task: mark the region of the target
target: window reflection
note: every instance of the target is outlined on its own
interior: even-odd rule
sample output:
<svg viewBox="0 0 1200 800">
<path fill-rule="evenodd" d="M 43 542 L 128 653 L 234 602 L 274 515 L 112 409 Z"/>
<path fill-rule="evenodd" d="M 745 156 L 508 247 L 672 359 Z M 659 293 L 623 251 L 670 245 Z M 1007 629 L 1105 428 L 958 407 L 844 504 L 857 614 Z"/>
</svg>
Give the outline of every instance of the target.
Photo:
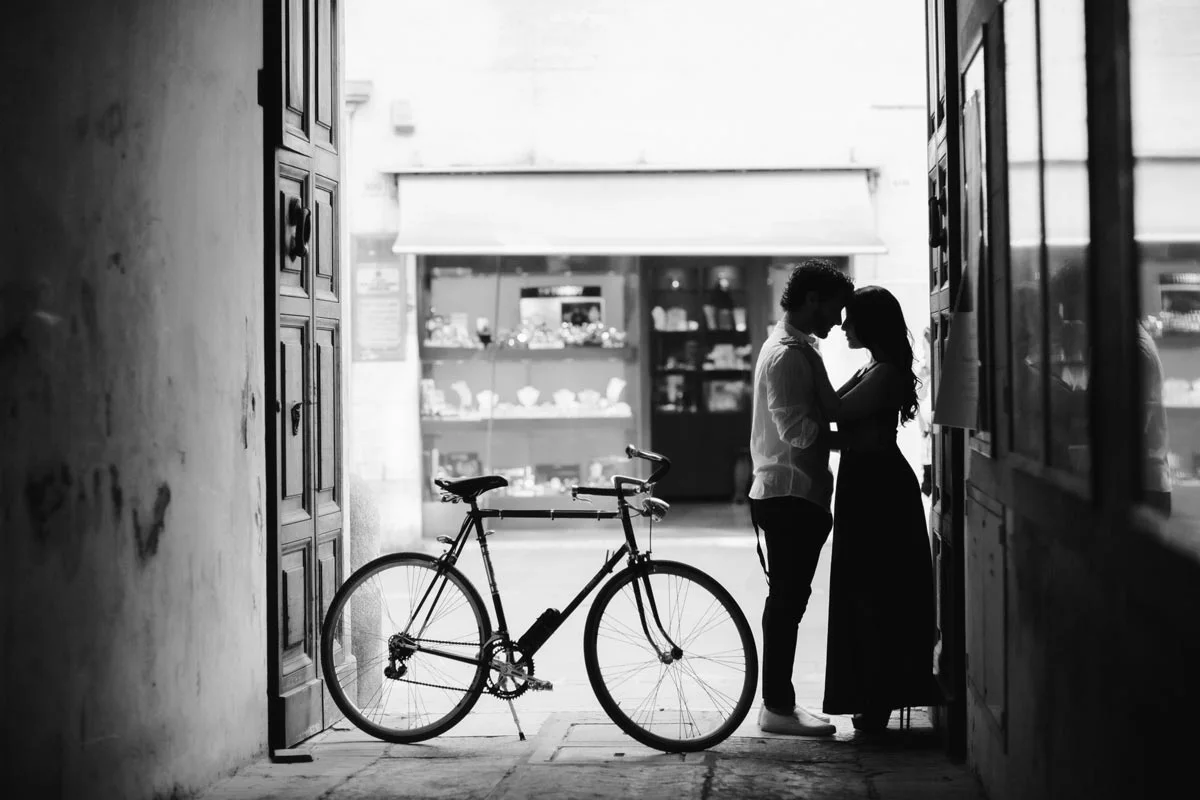
<svg viewBox="0 0 1200 800">
<path fill-rule="evenodd" d="M 1039 153 L 1040 147 L 1035 9 L 1034 0 L 1010 0 L 1004 4 L 1005 71 L 1007 124 L 1010 278 L 1013 450 L 1040 460 L 1044 455 L 1044 297 L 1041 266 L 1041 189 Z"/>
<path fill-rule="evenodd" d="M 1195 524 L 1200 522 L 1200 215 L 1200 151 L 1195 142 L 1200 125 L 1200 96 L 1194 88 L 1200 83 L 1200 4 L 1163 0 L 1129 0 L 1130 66 L 1135 197 L 1135 229 L 1138 245 L 1142 315 L 1134 334 L 1137 338 L 1143 404 L 1136 422 L 1142 441 L 1141 463 L 1143 498 L 1148 506 Z"/>
<path fill-rule="evenodd" d="M 1039 5 L 1039 27 L 1041 74 L 1043 189 L 1048 301 L 1050 450 L 1049 463 L 1085 476 L 1090 468 L 1088 387 L 1090 352 L 1088 300 L 1089 276 L 1087 254 L 1090 227 L 1088 185 L 1084 0 L 1057 0 Z"/>
</svg>

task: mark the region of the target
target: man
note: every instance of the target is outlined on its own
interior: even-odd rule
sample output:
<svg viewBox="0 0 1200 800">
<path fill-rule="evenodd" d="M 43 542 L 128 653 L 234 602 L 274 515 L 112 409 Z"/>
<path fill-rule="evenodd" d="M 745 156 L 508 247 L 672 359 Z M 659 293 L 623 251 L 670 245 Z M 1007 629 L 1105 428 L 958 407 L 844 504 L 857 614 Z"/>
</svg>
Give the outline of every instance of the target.
<svg viewBox="0 0 1200 800">
<path fill-rule="evenodd" d="M 817 337 L 824 340 L 834 325 L 841 325 L 843 308 L 854 290 L 851 279 L 829 261 L 813 258 L 793 268 L 780 301 L 784 316 L 764 344 L 756 364 L 750 449 L 753 466 L 753 482 L 749 492 L 752 520 L 766 543 L 764 567 L 770 584 L 763 614 L 762 708 L 758 724 L 764 732 L 814 736 L 831 735 L 836 731 L 827 718 L 796 706 L 792 675 L 799 623 L 806 608 L 819 556 L 832 527 L 831 504 L 834 480 L 829 467 L 829 423 L 819 408 L 811 358 L 820 358 L 813 346 Z"/>
</svg>

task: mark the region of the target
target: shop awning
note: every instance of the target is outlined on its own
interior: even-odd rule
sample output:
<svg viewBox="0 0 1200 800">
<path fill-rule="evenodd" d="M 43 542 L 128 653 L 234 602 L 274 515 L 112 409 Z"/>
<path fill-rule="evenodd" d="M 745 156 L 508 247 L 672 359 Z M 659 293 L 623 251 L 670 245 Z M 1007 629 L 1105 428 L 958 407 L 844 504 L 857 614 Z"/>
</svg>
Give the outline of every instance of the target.
<svg viewBox="0 0 1200 800">
<path fill-rule="evenodd" d="M 877 233 L 865 169 L 824 170 L 687 172 L 596 172 L 448 174 L 398 174 L 399 234 L 392 249 L 397 253 L 428 254 L 724 255 L 829 256 L 887 252 Z"/>
<path fill-rule="evenodd" d="M 1200 242 L 1200 159 L 1192 161 L 1164 160 L 1146 160 L 1136 163 L 1134 172 L 1135 238 L 1142 243 L 1167 243 Z M 1048 245 L 1081 245 L 1089 240 L 1088 186 L 1086 164 L 1079 162 L 1052 162 L 1045 165 L 1045 212 L 1046 240 Z M 1009 175 L 1011 243 L 1015 246 L 1033 246 L 1039 242 L 1038 204 L 1028 200 L 1036 198 L 1037 174 L 1033 164 L 1013 165 Z"/>
</svg>

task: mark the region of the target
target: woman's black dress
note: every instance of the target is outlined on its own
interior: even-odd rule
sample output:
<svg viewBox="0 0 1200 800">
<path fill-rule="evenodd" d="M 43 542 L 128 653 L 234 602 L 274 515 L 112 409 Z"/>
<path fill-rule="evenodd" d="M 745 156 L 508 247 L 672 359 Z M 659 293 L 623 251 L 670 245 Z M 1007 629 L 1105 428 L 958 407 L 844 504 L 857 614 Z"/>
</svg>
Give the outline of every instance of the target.
<svg viewBox="0 0 1200 800">
<path fill-rule="evenodd" d="M 824 713 L 849 714 L 941 703 L 941 695 L 932 671 L 935 639 L 935 594 L 929 541 L 918 479 L 895 442 L 901 392 L 891 390 L 873 413 L 861 419 L 837 422 L 842 448 L 835 495 Z M 843 396 L 877 364 L 862 369 L 838 393 Z"/>
</svg>

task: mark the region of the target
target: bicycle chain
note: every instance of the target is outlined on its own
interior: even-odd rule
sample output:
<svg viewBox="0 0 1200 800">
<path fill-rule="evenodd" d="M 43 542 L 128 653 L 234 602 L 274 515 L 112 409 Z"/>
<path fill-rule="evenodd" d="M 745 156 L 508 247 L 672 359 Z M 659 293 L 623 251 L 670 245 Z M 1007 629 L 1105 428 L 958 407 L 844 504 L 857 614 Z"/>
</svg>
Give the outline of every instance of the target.
<svg viewBox="0 0 1200 800">
<path fill-rule="evenodd" d="M 436 684 L 402 678 L 397 678 L 392 680 L 411 684 L 454 691 L 460 691 L 465 693 L 471 690 L 466 688 Z M 449 641 L 425 639 L 415 640 L 422 644 L 436 644 L 452 646 L 469 646 L 480 647 L 479 643 L 466 643 L 459 641 Z"/>
</svg>

